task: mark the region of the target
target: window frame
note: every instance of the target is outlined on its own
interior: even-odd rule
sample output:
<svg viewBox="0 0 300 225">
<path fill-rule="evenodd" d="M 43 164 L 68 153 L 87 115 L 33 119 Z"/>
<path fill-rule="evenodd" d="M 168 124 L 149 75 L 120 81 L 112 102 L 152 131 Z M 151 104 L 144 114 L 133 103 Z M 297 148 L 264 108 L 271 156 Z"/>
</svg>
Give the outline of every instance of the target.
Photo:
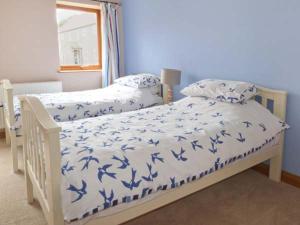
<svg viewBox="0 0 300 225">
<path fill-rule="evenodd" d="M 83 66 L 75 65 L 60 65 L 59 67 L 59 71 L 63 72 L 68 71 L 90 71 L 101 70 L 102 68 L 102 40 L 101 17 L 101 13 L 100 9 L 90 8 L 78 6 L 74 6 L 61 4 L 56 4 L 56 9 L 63 9 L 81 11 L 92 13 L 95 13 L 97 17 L 97 30 L 98 42 L 97 40 L 98 48 L 98 64 L 96 65 L 87 65 Z M 57 31 L 57 35 L 59 35 L 58 33 Z"/>
</svg>

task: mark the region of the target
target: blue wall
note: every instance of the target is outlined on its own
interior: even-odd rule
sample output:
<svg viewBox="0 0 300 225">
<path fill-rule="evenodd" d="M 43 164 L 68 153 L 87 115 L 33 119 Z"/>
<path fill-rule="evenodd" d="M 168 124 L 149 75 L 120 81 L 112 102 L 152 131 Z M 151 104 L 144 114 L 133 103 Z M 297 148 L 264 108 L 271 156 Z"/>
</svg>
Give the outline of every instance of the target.
<svg viewBox="0 0 300 225">
<path fill-rule="evenodd" d="M 205 78 L 218 78 L 250 81 L 268 87 L 282 89 L 289 91 L 288 106 L 288 122 L 292 127 L 287 133 L 287 142 L 285 152 L 284 166 L 285 170 L 300 175 L 300 149 L 299 145 L 300 139 L 300 0 L 294 0 L 180 0 L 123 0 L 124 12 L 125 46 L 125 55 L 126 73 L 146 72 L 159 73 L 161 68 L 167 67 L 181 69 L 183 73 L 183 83 L 177 90 L 195 81 Z M 181 97 L 177 93 L 177 98 Z"/>
</svg>

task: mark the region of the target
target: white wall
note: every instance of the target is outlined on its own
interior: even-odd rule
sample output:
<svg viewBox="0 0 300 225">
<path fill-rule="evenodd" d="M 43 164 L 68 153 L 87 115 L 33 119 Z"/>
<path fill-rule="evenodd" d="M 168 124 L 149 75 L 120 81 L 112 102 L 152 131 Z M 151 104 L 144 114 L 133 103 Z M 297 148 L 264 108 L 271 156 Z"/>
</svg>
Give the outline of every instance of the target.
<svg viewBox="0 0 300 225">
<path fill-rule="evenodd" d="M 55 14 L 56 4 L 55 0 L 1 0 L 0 13 L 0 79 L 8 78 L 13 82 L 27 82 L 57 80 L 62 80 L 65 91 L 79 90 L 99 88 L 101 81 L 101 72 L 83 72 L 61 73 L 57 72 L 59 67 L 59 60 L 56 16 Z M 86 0 L 82 0 L 85 4 L 90 2 Z M 75 0 L 76 2 L 80 2 L 80 0 Z"/>
</svg>

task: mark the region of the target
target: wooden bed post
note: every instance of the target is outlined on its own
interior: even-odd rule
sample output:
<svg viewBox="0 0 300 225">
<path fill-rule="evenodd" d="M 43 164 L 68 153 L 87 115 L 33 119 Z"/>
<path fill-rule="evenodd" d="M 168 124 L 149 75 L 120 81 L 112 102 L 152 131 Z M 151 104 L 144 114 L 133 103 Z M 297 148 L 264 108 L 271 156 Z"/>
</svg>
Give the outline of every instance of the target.
<svg viewBox="0 0 300 225">
<path fill-rule="evenodd" d="M 287 96 L 287 91 L 273 91 L 270 89 L 259 87 L 258 89 L 261 94 L 262 100 L 262 105 L 264 105 L 267 109 L 267 100 L 271 98 L 274 102 L 273 109 L 273 114 L 280 118 L 283 121 L 287 120 L 286 119 Z M 274 181 L 279 182 L 281 181 L 282 167 L 283 156 L 284 144 L 284 138 L 285 132 L 283 131 L 280 136 L 279 142 L 277 148 L 277 154 L 273 157 L 270 160 L 269 174 L 269 178 Z M 271 95 L 269 94 L 272 93 Z"/>
<path fill-rule="evenodd" d="M 6 144 L 9 145 L 11 140 L 10 139 L 9 129 L 6 124 L 5 122 L 5 136 Z"/>
<path fill-rule="evenodd" d="M 270 160 L 269 178 L 274 181 L 279 182 L 281 181 L 282 169 L 283 156 L 284 146 L 284 140 L 285 132 L 283 131 L 280 136 L 280 140 L 278 148 L 279 148 L 279 152 L 278 155 Z M 274 103 L 274 114 L 279 117 L 282 121 L 286 121 L 286 117 L 287 97 L 287 92 L 283 91 L 276 93 L 276 100 Z"/>
<path fill-rule="evenodd" d="M 18 149 L 17 151 L 18 142 L 16 134 L 16 131 L 14 130 L 15 116 L 14 112 L 13 95 L 13 88 L 9 80 L 2 80 L 3 100 L 4 108 L 5 124 L 6 142 L 8 145 L 10 141 L 11 147 L 12 158 L 13 166 L 13 171 L 16 172 L 18 171 Z"/>
<path fill-rule="evenodd" d="M 279 153 L 278 155 L 270 159 L 269 177 L 269 178 L 274 181 L 279 182 L 281 181 L 282 167 L 282 153 Z"/>
<path fill-rule="evenodd" d="M 64 225 L 64 219 L 62 207 L 61 194 L 61 161 L 60 144 L 59 131 L 55 131 L 48 133 L 48 137 L 45 138 L 46 150 L 45 148 L 46 159 L 49 159 L 48 163 L 46 163 L 46 173 L 49 180 L 49 184 L 47 190 L 49 202 L 49 219 L 50 225 Z"/>
<path fill-rule="evenodd" d="M 7 83 L 7 81 L 5 80 L 1 80 L 0 82 L 1 88 L 1 92 L 0 96 L 2 96 L 3 100 L 2 98 L 3 110 L 4 121 L 5 131 L 5 138 L 7 146 L 9 143 L 10 145 L 10 136 L 9 129 L 6 119 L 6 114 L 5 107 L 8 107 L 6 106 L 5 105 L 6 100 L 5 97 L 6 91 L 4 87 Z"/>
<path fill-rule="evenodd" d="M 11 146 L 12 159 L 13 165 L 13 170 L 15 173 L 18 172 L 19 168 L 18 167 L 18 150 L 17 141 L 16 132 L 15 130 L 11 130 L 10 132 Z"/>
</svg>

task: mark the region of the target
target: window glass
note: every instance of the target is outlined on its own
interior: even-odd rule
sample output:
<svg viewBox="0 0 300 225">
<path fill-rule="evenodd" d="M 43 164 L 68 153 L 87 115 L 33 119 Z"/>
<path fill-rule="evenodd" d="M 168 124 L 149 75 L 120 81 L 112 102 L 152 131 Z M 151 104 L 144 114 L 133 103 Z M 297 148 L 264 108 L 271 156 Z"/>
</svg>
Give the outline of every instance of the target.
<svg viewBox="0 0 300 225">
<path fill-rule="evenodd" d="M 82 10 L 78 10 L 65 8 L 57 8 L 58 37 L 59 41 L 60 65 L 63 66 L 82 66 L 99 65 L 98 42 L 99 42 L 98 33 L 98 27 L 97 13 Z"/>
</svg>

